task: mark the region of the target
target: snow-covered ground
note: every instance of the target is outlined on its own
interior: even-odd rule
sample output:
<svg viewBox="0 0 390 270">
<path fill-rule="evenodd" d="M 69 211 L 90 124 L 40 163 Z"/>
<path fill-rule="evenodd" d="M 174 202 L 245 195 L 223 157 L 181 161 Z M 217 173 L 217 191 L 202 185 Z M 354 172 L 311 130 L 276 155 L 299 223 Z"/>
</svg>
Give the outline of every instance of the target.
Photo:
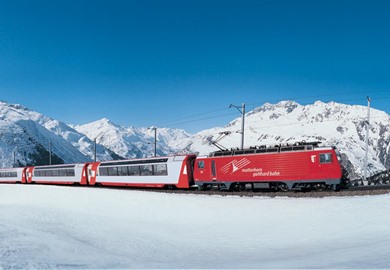
<svg viewBox="0 0 390 270">
<path fill-rule="evenodd" d="M 11 185 L 2 184 L 0 188 L 0 269 L 63 268 L 71 269 L 88 268 L 330 268 L 390 268 L 390 229 L 390 195 L 365 197 L 299 198 L 276 198 L 258 197 L 250 198 L 197 195 L 181 195 L 125 190 L 114 190 L 68 187 Z"/>
</svg>

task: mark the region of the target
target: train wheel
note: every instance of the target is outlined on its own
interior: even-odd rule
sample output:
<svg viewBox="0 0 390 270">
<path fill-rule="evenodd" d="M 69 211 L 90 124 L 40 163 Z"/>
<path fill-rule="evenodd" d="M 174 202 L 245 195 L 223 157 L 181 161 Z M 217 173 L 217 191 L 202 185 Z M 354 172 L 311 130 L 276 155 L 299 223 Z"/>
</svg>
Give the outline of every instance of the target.
<svg viewBox="0 0 390 270">
<path fill-rule="evenodd" d="M 234 183 L 230 185 L 229 190 L 229 191 L 238 192 L 242 191 L 243 189 L 242 185 L 237 183 Z"/>
<path fill-rule="evenodd" d="M 340 191 L 340 185 L 336 184 L 335 184 L 331 186 L 332 190 L 337 192 Z"/>
<path fill-rule="evenodd" d="M 200 191 L 205 191 L 210 190 L 210 186 L 206 184 L 201 184 L 203 185 L 199 185 L 198 188 Z"/>
<path fill-rule="evenodd" d="M 314 189 L 318 191 L 322 191 L 326 189 L 326 185 L 323 183 L 318 183 L 314 185 Z"/>
<path fill-rule="evenodd" d="M 280 190 L 284 192 L 289 191 L 289 190 L 288 186 L 284 183 L 279 183 L 277 187 L 279 191 Z"/>
</svg>

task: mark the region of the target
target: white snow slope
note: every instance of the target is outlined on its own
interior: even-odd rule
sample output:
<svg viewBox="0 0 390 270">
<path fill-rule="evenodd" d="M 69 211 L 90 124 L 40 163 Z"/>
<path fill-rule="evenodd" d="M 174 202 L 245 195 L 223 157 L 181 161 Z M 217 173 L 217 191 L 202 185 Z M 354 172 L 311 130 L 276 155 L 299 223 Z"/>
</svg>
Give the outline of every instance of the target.
<svg viewBox="0 0 390 270">
<path fill-rule="evenodd" d="M 318 101 L 309 105 L 301 105 L 293 101 L 283 101 L 276 104 L 267 103 L 246 114 L 245 121 L 245 147 L 257 145 L 269 145 L 293 143 L 303 141 L 320 141 L 326 145 L 336 146 L 343 155 L 343 162 L 351 174 L 352 179 L 362 175 L 364 166 L 365 140 L 366 133 L 364 124 L 367 119 L 367 108 L 363 106 L 352 106 L 333 102 L 325 103 Z M 368 166 L 369 176 L 390 167 L 390 116 L 382 111 L 371 109 L 370 131 L 369 136 Z M 176 148 L 185 148 L 190 151 L 196 151 L 205 156 L 210 152 L 218 149 L 210 142 L 218 138 L 220 132 L 230 131 L 231 135 L 221 140 L 220 144 L 228 148 L 239 147 L 241 142 L 241 134 L 236 132 L 241 131 L 241 118 L 237 118 L 224 127 L 220 127 L 202 131 L 187 139 L 179 141 Z"/>
<path fill-rule="evenodd" d="M 148 128 L 143 128 L 127 127 L 116 124 L 105 118 L 104 118 L 97 121 L 83 125 L 77 125 L 71 126 L 76 130 L 92 139 L 96 138 L 97 142 L 119 155 L 128 158 L 135 158 L 151 156 L 154 154 L 154 129 Z M 174 145 L 179 141 L 191 136 L 183 130 L 179 129 L 161 128 L 157 128 L 156 138 L 157 140 L 157 155 L 162 156 L 173 154 L 178 152 Z"/>
<path fill-rule="evenodd" d="M 13 154 L 16 154 L 15 159 L 21 164 L 37 164 L 38 161 L 43 159 L 44 152 L 47 151 L 47 162 L 48 160 L 49 144 L 51 144 L 52 152 L 66 163 L 83 162 L 93 160 L 94 156 L 94 143 L 90 139 L 63 123 L 17 104 L 10 104 L 0 101 L 0 167 L 13 167 Z M 113 153 L 101 145 L 97 145 L 97 156 L 99 160 L 109 160 L 113 159 Z"/>
<path fill-rule="evenodd" d="M 183 194 L 179 195 L 137 191 L 48 186 L 0 185 L 0 269 L 18 269 L 145 268 L 291 268 L 299 269 L 306 268 L 390 268 L 390 229 L 390 195 L 363 197 L 301 198 L 270 198 L 262 197 L 246 198 Z"/>
<path fill-rule="evenodd" d="M 363 106 L 352 106 L 334 102 L 324 103 L 320 101 L 305 106 L 292 101 L 283 101 L 276 104 L 267 103 L 247 113 L 245 119 L 245 146 L 268 145 L 292 143 L 303 141 L 321 141 L 325 145 L 336 146 L 342 154 L 343 164 L 350 173 L 351 179 L 359 178 L 363 173 L 365 146 L 365 123 L 367 115 L 367 108 Z M 153 152 L 154 135 L 152 130 L 145 128 L 124 127 L 115 124 L 106 119 L 102 119 L 89 124 L 73 127 L 79 132 L 85 134 L 91 139 L 97 138 L 97 142 L 121 156 L 129 158 L 151 156 Z M 220 144 L 228 148 L 235 148 L 240 146 L 241 140 L 241 118 L 239 117 L 223 127 L 218 127 L 202 131 L 196 134 L 191 135 L 182 130 L 162 128 L 157 128 L 158 140 L 157 147 L 158 155 L 168 155 L 174 153 L 198 153 L 202 155 L 206 155 L 213 151 L 219 150 L 210 142 L 217 139 L 221 132 L 230 131 L 230 135 L 221 140 Z M 390 168 L 390 116 L 382 111 L 372 109 L 369 139 L 368 165 L 369 175 Z"/>
</svg>

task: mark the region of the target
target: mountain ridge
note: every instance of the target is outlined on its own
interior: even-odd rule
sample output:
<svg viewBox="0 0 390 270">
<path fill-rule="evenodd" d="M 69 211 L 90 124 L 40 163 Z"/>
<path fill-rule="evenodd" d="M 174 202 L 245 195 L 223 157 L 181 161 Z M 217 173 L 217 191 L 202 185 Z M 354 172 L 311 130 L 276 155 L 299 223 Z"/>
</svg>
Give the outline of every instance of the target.
<svg viewBox="0 0 390 270">
<path fill-rule="evenodd" d="M 157 155 L 171 155 L 177 153 L 196 153 L 200 155 L 206 155 L 218 149 L 211 143 L 217 138 L 221 132 L 229 131 L 230 135 L 224 138 L 220 143 L 227 148 L 239 147 L 241 140 L 241 117 L 232 120 L 224 126 L 203 130 L 195 134 L 189 134 L 184 130 L 159 127 L 145 128 L 138 128 L 119 125 L 105 118 L 83 125 L 68 125 L 60 121 L 48 117 L 17 104 L 10 104 L 0 101 L 0 160 L 2 165 L 12 166 L 12 154 L 16 152 L 16 158 L 20 165 L 45 163 L 43 156 L 48 155 L 48 141 L 53 142 L 53 152 L 59 162 L 83 162 L 93 160 L 94 139 L 97 143 L 97 160 L 104 160 L 145 157 L 154 155 L 154 128 L 156 128 Z M 303 141 L 320 141 L 324 144 L 336 146 L 341 153 L 343 165 L 347 168 L 353 178 L 361 176 L 363 172 L 363 160 L 365 149 L 365 124 L 367 116 L 367 107 L 356 105 L 347 105 L 342 103 L 317 101 L 312 104 L 302 105 L 294 101 L 288 100 L 274 104 L 266 103 L 245 114 L 245 146 L 285 144 Z M 370 175 L 390 167 L 390 117 L 387 113 L 371 108 L 371 114 L 368 159 L 368 170 Z M 28 145 L 34 146 L 29 149 Z"/>
</svg>

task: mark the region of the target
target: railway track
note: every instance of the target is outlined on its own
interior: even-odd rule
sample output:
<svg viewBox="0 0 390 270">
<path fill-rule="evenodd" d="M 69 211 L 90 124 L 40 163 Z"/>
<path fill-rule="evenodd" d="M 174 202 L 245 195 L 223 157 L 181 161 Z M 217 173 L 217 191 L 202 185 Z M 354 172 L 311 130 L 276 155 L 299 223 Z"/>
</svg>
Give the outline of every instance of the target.
<svg viewBox="0 0 390 270">
<path fill-rule="evenodd" d="M 376 186 L 365 186 L 351 187 L 348 189 L 342 189 L 341 191 L 337 192 L 329 190 L 321 191 L 288 191 L 284 192 L 280 191 L 274 192 L 276 191 L 263 190 L 234 192 L 230 191 L 208 190 L 209 191 L 191 190 L 186 190 L 174 189 L 170 190 L 162 189 L 127 188 L 119 187 L 104 187 L 102 188 L 115 189 L 121 189 L 134 190 L 147 192 L 151 192 L 173 194 L 191 194 L 203 196 L 226 196 L 249 197 L 284 197 L 307 198 L 339 197 L 352 196 L 367 196 L 387 194 L 390 193 L 390 185 L 380 185 Z"/>
<path fill-rule="evenodd" d="M 337 192 L 331 190 L 315 191 L 285 191 L 287 192 L 280 191 L 266 190 L 244 191 L 236 191 L 238 192 L 228 191 L 212 190 L 202 191 L 195 189 L 186 190 L 180 189 L 162 189 L 140 188 L 117 187 L 99 186 L 73 186 L 76 188 L 91 188 L 115 190 L 134 190 L 138 191 L 159 193 L 174 194 L 190 194 L 202 196 L 225 196 L 248 197 L 283 197 L 306 198 L 340 197 L 353 196 L 368 196 L 388 194 L 390 193 L 390 185 L 373 185 L 371 186 L 364 186 L 350 187 L 347 189 L 343 189 Z M 36 186 L 41 184 L 32 184 Z M 58 186 L 65 186 L 63 185 L 55 185 Z"/>
</svg>

